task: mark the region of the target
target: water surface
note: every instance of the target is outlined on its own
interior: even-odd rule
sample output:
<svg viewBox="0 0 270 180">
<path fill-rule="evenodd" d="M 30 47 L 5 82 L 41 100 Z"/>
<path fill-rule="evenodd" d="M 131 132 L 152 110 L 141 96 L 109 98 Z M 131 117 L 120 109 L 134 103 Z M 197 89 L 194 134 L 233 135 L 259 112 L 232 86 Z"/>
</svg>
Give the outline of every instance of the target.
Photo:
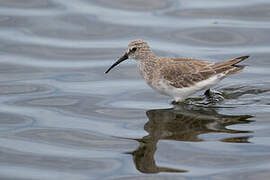
<svg viewBox="0 0 270 180">
<path fill-rule="evenodd" d="M 269 158 L 270 152 L 270 78 L 269 66 L 270 28 L 270 3 L 265 0 L 254 1 L 248 0 L 209 1 L 166 0 L 150 1 L 137 0 L 133 1 L 83 0 L 74 1 L 54 0 L 0 0 L 0 154 L 0 179 L 74 179 L 78 180 L 91 179 L 121 180 L 142 179 L 148 180 L 225 179 L 269 179 L 270 162 Z M 105 76 L 104 71 L 122 54 L 129 41 L 135 39 L 146 39 L 157 55 L 175 57 L 191 57 L 215 61 L 246 55 L 252 56 L 244 62 L 247 66 L 243 73 L 224 79 L 216 89 L 224 94 L 225 100 L 214 106 L 172 105 L 169 98 L 156 93 L 146 85 L 137 72 L 134 61 L 124 63 Z M 200 98 L 202 93 L 198 93 L 192 98 Z"/>
</svg>

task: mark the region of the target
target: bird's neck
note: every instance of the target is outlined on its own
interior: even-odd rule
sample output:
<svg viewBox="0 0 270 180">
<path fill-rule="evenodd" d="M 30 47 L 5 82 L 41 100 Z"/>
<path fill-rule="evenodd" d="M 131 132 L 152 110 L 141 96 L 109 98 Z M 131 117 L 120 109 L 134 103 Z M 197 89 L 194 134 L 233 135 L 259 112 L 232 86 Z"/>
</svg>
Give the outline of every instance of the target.
<svg viewBox="0 0 270 180">
<path fill-rule="evenodd" d="M 153 54 L 150 55 L 152 56 L 148 56 L 143 59 L 139 60 L 138 59 L 137 65 L 140 72 L 142 76 L 149 85 L 152 81 L 154 74 L 155 67 L 156 63 L 156 56 Z"/>
</svg>

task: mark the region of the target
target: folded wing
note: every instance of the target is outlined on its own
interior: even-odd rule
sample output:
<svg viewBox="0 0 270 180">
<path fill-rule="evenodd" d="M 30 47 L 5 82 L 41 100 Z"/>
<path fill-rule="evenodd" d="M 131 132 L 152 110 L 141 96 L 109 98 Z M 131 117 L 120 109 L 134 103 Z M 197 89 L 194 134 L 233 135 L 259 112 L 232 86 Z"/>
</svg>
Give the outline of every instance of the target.
<svg viewBox="0 0 270 180">
<path fill-rule="evenodd" d="M 163 65 L 164 66 L 161 70 L 160 74 L 162 78 L 168 81 L 169 81 L 170 85 L 171 85 L 177 88 L 189 87 L 189 86 L 193 85 L 198 82 L 209 79 L 211 77 L 217 75 L 217 77 L 221 79 L 226 77 L 228 75 L 234 74 L 239 72 L 243 70 L 244 66 L 235 65 L 249 57 L 248 56 L 244 56 L 242 57 L 241 57 L 226 61 L 216 63 L 214 62 L 203 61 L 194 59 L 174 58 L 172 58 L 170 62 Z"/>
</svg>

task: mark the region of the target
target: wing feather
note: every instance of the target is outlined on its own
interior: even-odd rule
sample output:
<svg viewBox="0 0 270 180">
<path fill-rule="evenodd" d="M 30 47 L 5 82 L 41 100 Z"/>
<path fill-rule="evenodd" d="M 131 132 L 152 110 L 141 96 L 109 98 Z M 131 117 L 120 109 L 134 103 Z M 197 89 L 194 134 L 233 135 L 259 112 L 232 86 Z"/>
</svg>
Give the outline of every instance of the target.
<svg viewBox="0 0 270 180">
<path fill-rule="evenodd" d="M 232 60 L 222 62 L 214 63 L 216 62 L 203 61 L 195 59 L 175 58 L 170 58 L 171 61 L 166 61 L 170 63 L 164 63 L 162 69 L 161 67 L 160 73 L 163 79 L 167 80 L 173 86 L 177 88 L 189 87 L 189 86 L 201 81 L 205 80 L 215 75 L 220 75 L 219 78 L 223 78 L 227 76 L 228 75 L 237 73 L 241 71 L 242 71 L 243 67 L 234 65 L 242 61 L 247 58 L 248 58 L 248 56 L 244 56 L 242 57 L 236 58 Z"/>
</svg>

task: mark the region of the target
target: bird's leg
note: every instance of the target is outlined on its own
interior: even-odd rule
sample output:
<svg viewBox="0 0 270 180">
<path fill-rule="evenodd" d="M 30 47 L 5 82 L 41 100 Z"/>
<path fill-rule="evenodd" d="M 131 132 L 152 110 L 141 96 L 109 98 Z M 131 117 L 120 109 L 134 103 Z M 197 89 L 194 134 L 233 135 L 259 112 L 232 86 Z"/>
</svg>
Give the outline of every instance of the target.
<svg viewBox="0 0 270 180">
<path fill-rule="evenodd" d="M 211 89 L 207 89 L 204 93 L 204 94 L 208 99 L 211 98 L 211 94 L 209 93 L 211 93 L 210 90 Z"/>
<path fill-rule="evenodd" d="M 170 103 L 173 105 L 178 105 L 185 104 L 185 101 L 178 101 L 174 100 Z"/>
<path fill-rule="evenodd" d="M 209 89 L 207 89 L 204 94 L 209 101 L 214 103 L 220 101 L 224 99 L 224 97 L 223 97 L 221 92 L 212 90 L 212 91 Z"/>
</svg>

